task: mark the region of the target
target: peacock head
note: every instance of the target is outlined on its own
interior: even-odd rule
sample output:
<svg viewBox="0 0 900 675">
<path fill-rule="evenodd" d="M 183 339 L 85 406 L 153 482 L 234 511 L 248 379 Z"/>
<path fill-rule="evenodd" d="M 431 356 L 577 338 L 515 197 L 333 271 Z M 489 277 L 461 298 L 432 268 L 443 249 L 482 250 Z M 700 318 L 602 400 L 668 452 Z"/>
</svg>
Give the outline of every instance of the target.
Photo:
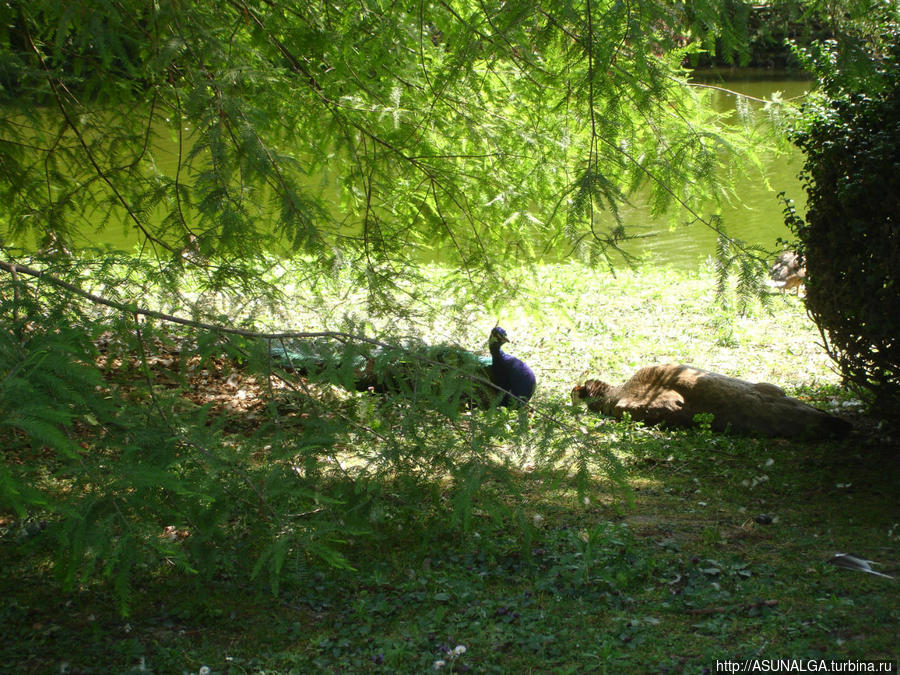
<svg viewBox="0 0 900 675">
<path fill-rule="evenodd" d="M 506 332 L 503 328 L 496 326 L 491 331 L 489 339 L 489 346 L 500 346 L 509 342 Z"/>
</svg>

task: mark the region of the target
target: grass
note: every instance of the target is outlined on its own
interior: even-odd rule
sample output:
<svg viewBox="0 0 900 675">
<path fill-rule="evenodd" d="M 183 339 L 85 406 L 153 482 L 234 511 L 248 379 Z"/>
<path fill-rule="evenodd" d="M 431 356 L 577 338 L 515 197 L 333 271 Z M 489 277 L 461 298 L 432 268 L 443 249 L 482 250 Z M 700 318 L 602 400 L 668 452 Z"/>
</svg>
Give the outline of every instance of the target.
<svg viewBox="0 0 900 675">
<path fill-rule="evenodd" d="M 476 506 L 467 527 L 444 527 L 440 504 L 453 496 L 440 484 L 438 497 L 416 509 L 414 488 L 399 483 L 382 486 L 386 504 L 405 516 L 393 522 L 389 513 L 369 537 L 348 534 L 343 549 L 354 572 L 341 571 L 298 556 L 290 560 L 277 595 L 224 569 L 212 578 L 193 577 L 170 568 L 148 570 L 136 582 L 129 617 L 119 615 L 109 586 L 89 581 L 63 593 L 38 548 L 40 529 L 8 518 L 0 520 L 0 555 L 3 559 L 0 672 L 39 672 L 274 673 L 351 672 L 417 673 L 430 672 L 525 673 L 716 672 L 716 660 L 760 658 L 896 659 L 899 611 L 897 581 L 837 568 L 825 562 L 836 552 L 848 552 L 883 563 L 880 572 L 900 573 L 897 444 L 871 420 L 858 416 L 860 431 L 844 442 L 809 444 L 712 434 L 706 429 L 662 431 L 627 422 L 602 422 L 583 412 L 576 421 L 591 438 L 613 450 L 626 469 L 627 499 L 597 470 L 583 492 L 570 476 L 516 462 L 499 467 L 481 495 L 509 506 L 502 514 Z M 561 411 L 573 383 L 590 375 L 618 383 L 643 364 L 683 362 L 756 381 L 770 381 L 817 405 L 829 407 L 851 402 L 818 344 L 818 334 L 795 297 L 776 297 L 744 318 L 714 306 L 712 277 L 653 268 L 612 277 L 565 266 L 538 268 L 523 284 L 520 300 L 505 305 L 501 322 L 515 341 L 508 349 L 533 364 L 540 380 L 536 405 Z M 435 339 L 450 339 L 478 351 L 495 319 L 473 304 L 451 313 L 436 296 L 431 315 L 393 328 Z M 332 328 L 358 309 L 335 297 L 330 311 L 294 312 L 292 319 L 307 328 Z"/>
</svg>

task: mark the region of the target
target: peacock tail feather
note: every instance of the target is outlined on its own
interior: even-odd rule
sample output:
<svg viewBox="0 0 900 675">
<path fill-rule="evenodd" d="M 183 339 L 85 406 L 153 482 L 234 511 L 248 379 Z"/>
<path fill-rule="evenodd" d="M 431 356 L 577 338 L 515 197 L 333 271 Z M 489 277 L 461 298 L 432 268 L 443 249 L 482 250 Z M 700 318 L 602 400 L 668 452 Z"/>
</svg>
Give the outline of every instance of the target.
<svg viewBox="0 0 900 675">
<path fill-rule="evenodd" d="M 432 398 L 459 405 L 469 404 L 484 407 L 495 405 L 503 396 L 491 384 L 491 356 L 483 356 L 450 344 L 428 345 L 418 341 L 410 341 L 398 346 L 363 345 L 318 339 L 314 340 L 297 340 L 271 345 L 271 357 L 285 369 L 314 381 L 331 383 L 349 390 L 396 394 L 416 398 Z"/>
</svg>

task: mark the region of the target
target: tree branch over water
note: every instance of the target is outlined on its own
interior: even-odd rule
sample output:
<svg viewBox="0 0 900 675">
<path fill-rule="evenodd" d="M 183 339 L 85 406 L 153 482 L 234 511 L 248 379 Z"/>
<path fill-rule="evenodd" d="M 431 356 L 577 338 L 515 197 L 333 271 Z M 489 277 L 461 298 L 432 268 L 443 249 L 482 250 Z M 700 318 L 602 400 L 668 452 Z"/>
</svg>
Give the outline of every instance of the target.
<svg viewBox="0 0 900 675">
<path fill-rule="evenodd" d="M 32 132 L 0 129 L 7 148 L 48 147 L 46 191 L 37 199 L 27 170 L 19 185 L 6 193 L 15 232 L 37 231 L 48 224 L 66 242 L 77 232 L 117 226 L 159 250 L 161 268 L 190 240 L 202 254 L 240 263 L 273 249 L 304 257 L 325 276 L 339 259 L 376 293 L 386 277 L 372 271 L 416 269 L 425 254 L 467 271 L 467 282 L 489 296 L 506 272 L 554 249 L 569 249 L 582 260 L 607 260 L 635 225 L 622 219 L 620 209 L 639 189 L 647 192 L 655 214 L 685 210 L 696 222 L 701 207 L 726 189 L 728 179 L 759 143 L 720 123 L 698 88 L 687 85 L 681 64 L 692 43 L 709 37 L 696 18 L 720 16 L 722 0 L 705 0 L 685 15 L 666 2 L 624 3 L 613 8 L 588 0 L 568 8 L 517 0 L 500 4 L 447 0 L 430 6 L 411 0 L 357 13 L 352 3 L 282 5 L 266 1 L 231 0 L 221 7 L 189 3 L 97 9 L 92 29 L 106 31 L 93 39 L 83 25 L 49 2 L 23 8 L 20 24 L 28 49 L 12 55 L 42 74 L 40 79 L 21 78 L 22 94 L 52 101 L 77 144 L 66 151 L 46 141 L 56 127 L 52 119 L 35 118 Z M 112 176 L 102 159 L 120 153 L 123 173 Z M 713 152 L 697 133 L 699 128 L 723 140 Z"/>
</svg>

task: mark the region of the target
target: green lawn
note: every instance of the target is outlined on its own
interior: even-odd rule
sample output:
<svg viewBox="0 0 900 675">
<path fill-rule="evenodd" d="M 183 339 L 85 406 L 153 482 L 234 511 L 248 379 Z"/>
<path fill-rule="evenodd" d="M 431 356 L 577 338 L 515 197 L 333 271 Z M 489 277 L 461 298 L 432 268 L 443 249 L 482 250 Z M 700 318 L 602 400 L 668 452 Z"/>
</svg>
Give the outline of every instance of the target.
<svg viewBox="0 0 900 675">
<path fill-rule="evenodd" d="M 883 563 L 879 571 L 900 575 L 899 445 L 873 420 L 860 416 L 852 394 L 842 391 L 798 298 L 781 296 L 741 317 L 715 306 L 712 276 L 651 269 L 608 276 L 572 266 L 539 268 L 523 276 L 521 295 L 496 317 L 474 301 L 461 308 L 448 297 L 433 296 L 430 314 L 396 325 L 396 330 L 482 350 L 489 330 L 498 319 L 514 341 L 507 349 L 532 364 L 540 382 L 531 421 L 522 426 L 513 412 L 506 434 L 497 438 L 475 503 L 464 523 L 448 517 L 454 495 L 448 480 L 429 485 L 429 498 L 416 501 L 421 485 L 388 482 L 377 486 L 385 514 L 364 534 L 348 531 L 340 548 L 353 570 L 340 570 L 300 554 L 288 558 L 277 594 L 237 573 L 227 559 L 212 577 L 201 578 L 167 566 L 147 568 L 136 577 L 128 617 L 121 617 L 110 585 L 90 580 L 63 592 L 40 545 L 40 526 L 0 518 L 0 554 L 3 558 L 0 666 L 2 672 L 310 673 L 314 672 L 637 673 L 716 672 L 716 659 L 896 659 L 900 619 L 898 581 L 827 565 L 834 552 L 848 552 Z M 644 364 L 681 362 L 752 380 L 772 382 L 816 405 L 851 412 L 858 430 L 846 441 L 816 444 L 717 435 L 705 430 L 663 431 L 625 422 L 604 421 L 566 407 L 571 386 L 590 375 L 619 383 Z M 600 466 L 588 465 L 586 483 L 554 464 L 533 466 L 526 456 L 503 454 L 536 429 L 539 415 L 557 416 L 621 461 L 627 489 L 617 486 Z M 297 328 L 335 327 L 362 306 L 334 297 L 305 314 L 299 294 L 289 318 Z"/>
</svg>

